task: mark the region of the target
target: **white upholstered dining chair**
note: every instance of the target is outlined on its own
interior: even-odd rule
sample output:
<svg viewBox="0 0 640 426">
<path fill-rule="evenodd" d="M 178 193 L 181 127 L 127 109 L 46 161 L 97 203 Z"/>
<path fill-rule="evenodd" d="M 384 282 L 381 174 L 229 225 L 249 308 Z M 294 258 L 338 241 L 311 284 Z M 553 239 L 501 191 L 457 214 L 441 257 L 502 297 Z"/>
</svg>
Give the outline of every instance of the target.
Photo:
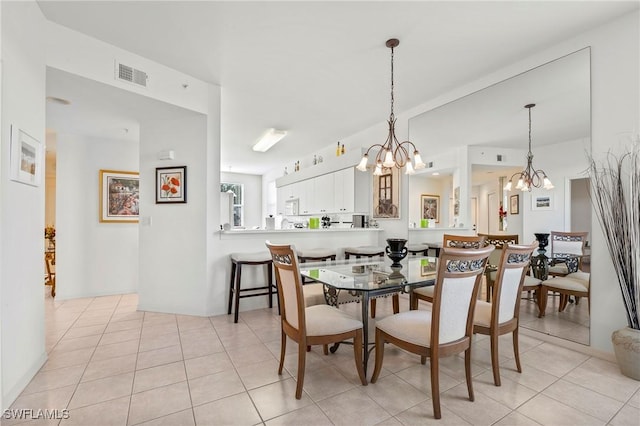
<svg viewBox="0 0 640 426">
<path fill-rule="evenodd" d="M 482 248 L 485 244 L 485 235 L 470 236 L 449 234 L 443 234 L 443 248 L 474 249 Z M 418 309 L 419 300 L 423 300 L 431 303 L 433 299 L 434 286 L 430 286 L 426 287 L 422 287 L 414 290 L 411 295 L 410 304 L 410 309 Z"/>
<path fill-rule="evenodd" d="M 376 382 L 382 369 L 385 343 L 389 342 L 407 351 L 420 355 L 422 364 L 426 363 L 426 358 L 430 357 L 431 391 L 435 419 L 441 418 L 439 383 L 439 359 L 465 351 L 465 371 L 469 400 L 474 401 L 471 373 L 471 344 L 475 303 L 488 256 L 494 249 L 493 245 L 477 249 L 467 249 L 443 248 L 438 261 L 436 282 L 434 286 L 433 306 L 431 310 L 412 310 L 389 316 L 377 322 L 376 329 L 376 361 L 371 383 Z"/>
<path fill-rule="evenodd" d="M 298 261 L 296 253 L 290 245 L 274 245 L 267 241 L 266 244 L 271 254 L 275 271 L 281 310 L 281 350 L 278 374 L 282 374 L 285 356 L 287 336 L 298 344 L 298 374 L 295 398 L 301 399 L 304 380 L 307 347 L 314 345 L 323 345 L 324 352 L 327 353 L 328 344 L 353 339 L 354 356 L 357 369 L 362 385 L 367 385 L 363 367 L 362 352 L 362 322 L 356 319 L 334 307 L 324 304 L 305 306 L 305 302 Z"/>
<path fill-rule="evenodd" d="M 498 343 L 500 335 L 512 333 L 513 347 L 517 371 L 522 372 L 519 356 L 518 340 L 520 297 L 533 250 L 537 247 L 537 242 L 535 241 L 527 246 L 521 245 L 503 244 L 502 249 L 498 251 L 501 255 L 499 259 L 495 282 L 493 284 L 493 296 L 490 302 L 477 300 L 474 316 L 474 333 L 490 335 L 491 359 L 494 383 L 497 387 L 501 385 L 499 369 Z"/>
</svg>

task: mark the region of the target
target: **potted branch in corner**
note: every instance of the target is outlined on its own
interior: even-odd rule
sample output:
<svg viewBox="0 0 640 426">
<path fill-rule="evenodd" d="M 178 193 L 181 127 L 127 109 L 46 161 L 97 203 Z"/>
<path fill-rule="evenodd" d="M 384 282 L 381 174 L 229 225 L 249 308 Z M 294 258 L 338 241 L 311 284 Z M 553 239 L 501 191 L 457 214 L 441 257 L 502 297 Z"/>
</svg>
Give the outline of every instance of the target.
<svg viewBox="0 0 640 426">
<path fill-rule="evenodd" d="M 627 318 L 628 327 L 613 332 L 612 341 L 616 358 L 622 374 L 640 381 L 640 201 L 640 138 L 637 137 L 630 149 L 618 157 L 609 152 L 606 160 L 599 164 L 591 157 L 589 171 L 592 188 L 592 199 L 598 219 L 603 231 L 621 291 Z"/>
</svg>

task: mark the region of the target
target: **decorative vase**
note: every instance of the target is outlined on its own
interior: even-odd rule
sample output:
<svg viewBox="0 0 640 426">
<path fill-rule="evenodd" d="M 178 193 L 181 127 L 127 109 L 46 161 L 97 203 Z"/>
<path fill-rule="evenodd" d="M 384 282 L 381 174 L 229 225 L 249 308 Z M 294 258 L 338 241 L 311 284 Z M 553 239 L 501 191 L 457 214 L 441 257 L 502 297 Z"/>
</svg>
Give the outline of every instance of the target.
<svg viewBox="0 0 640 426">
<path fill-rule="evenodd" d="M 621 329 L 617 330 L 612 333 L 612 341 L 615 355 L 622 374 L 633 379 L 640 381 L 640 330 L 633 329 L 629 327 L 626 327 Z"/>
<path fill-rule="evenodd" d="M 546 255 L 546 248 L 548 244 L 549 233 L 534 233 L 539 245 L 538 250 L 538 255 L 532 257 L 532 271 L 536 279 L 544 280 L 548 279 L 548 259 Z"/>
<path fill-rule="evenodd" d="M 387 239 L 387 246 L 385 251 L 387 255 L 393 262 L 391 267 L 403 267 L 399 262 L 407 256 L 408 250 L 405 246 L 408 240 L 405 239 Z"/>
</svg>

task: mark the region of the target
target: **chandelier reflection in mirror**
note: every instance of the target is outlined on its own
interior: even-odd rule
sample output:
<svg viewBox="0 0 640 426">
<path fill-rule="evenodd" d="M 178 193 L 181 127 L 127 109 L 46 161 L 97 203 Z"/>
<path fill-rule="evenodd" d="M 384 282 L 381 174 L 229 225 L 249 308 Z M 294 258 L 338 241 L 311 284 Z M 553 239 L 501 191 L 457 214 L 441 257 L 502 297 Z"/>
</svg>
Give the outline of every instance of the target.
<svg viewBox="0 0 640 426">
<path fill-rule="evenodd" d="M 389 132 L 386 140 L 384 144 L 375 144 L 369 147 L 357 167 L 355 168 L 361 171 L 366 171 L 367 167 L 369 152 L 373 150 L 378 149 L 377 155 L 375 157 L 375 164 L 374 175 L 383 175 L 383 168 L 389 168 L 394 167 L 401 168 L 406 166 L 405 174 L 413 174 L 415 169 L 423 169 L 425 166 L 418 151 L 413 143 L 407 140 L 399 144 L 395 133 L 394 96 L 394 48 L 399 45 L 399 39 L 390 39 L 386 41 L 386 46 L 391 49 L 391 112 L 388 120 Z M 410 152 L 413 156 L 414 164 L 411 163 Z"/>
<path fill-rule="evenodd" d="M 547 190 L 555 188 L 548 178 L 545 172 L 541 169 L 536 170 L 532 165 L 533 155 L 531 149 L 531 110 L 536 104 L 528 104 L 524 107 L 528 109 L 529 119 L 529 141 L 527 159 L 527 167 L 522 171 L 514 174 L 504 188 L 507 191 L 511 191 L 513 179 L 518 175 L 518 180 L 515 189 L 519 189 L 522 191 L 531 191 L 533 187 L 538 188 L 542 187 Z"/>
</svg>

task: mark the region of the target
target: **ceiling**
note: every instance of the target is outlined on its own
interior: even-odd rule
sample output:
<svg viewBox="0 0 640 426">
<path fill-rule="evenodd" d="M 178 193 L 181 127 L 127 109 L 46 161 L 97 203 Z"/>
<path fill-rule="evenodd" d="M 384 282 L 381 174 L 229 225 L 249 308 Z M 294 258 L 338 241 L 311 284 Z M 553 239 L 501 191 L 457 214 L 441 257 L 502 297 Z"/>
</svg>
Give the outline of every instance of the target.
<svg viewBox="0 0 640 426">
<path fill-rule="evenodd" d="M 258 2 L 177 1 L 173 2 L 134 1 L 79 1 L 61 2 L 40 0 L 39 6 L 47 19 L 104 41 L 221 87 L 221 170 L 260 174 L 286 163 L 292 163 L 372 125 L 383 122 L 389 115 L 390 51 L 384 45 L 387 38 L 398 37 L 401 43 L 395 52 L 395 108 L 397 113 L 409 109 L 465 83 L 515 62 L 558 42 L 638 8 L 638 2 L 595 1 L 579 2 L 524 1 L 512 2 L 393 1 L 315 2 L 308 1 Z M 47 103 L 47 126 L 55 131 L 79 133 L 100 127 L 106 129 L 134 129 L 139 118 L 134 115 L 124 116 L 121 104 L 93 97 L 101 106 L 94 109 L 95 119 L 77 119 L 74 112 L 54 113 L 49 110 L 60 106 Z M 271 127 L 288 130 L 288 136 L 266 153 L 255 153 L 250 149 L 262 132 Z M 62 79 L 52 78 L 47 81 L 47 95 L 72 100 L 78 95 L 72 85 L 57 85 Z M 92 97 L 84 95 L 83 102 L 90 102 Z"/>
</svg>

